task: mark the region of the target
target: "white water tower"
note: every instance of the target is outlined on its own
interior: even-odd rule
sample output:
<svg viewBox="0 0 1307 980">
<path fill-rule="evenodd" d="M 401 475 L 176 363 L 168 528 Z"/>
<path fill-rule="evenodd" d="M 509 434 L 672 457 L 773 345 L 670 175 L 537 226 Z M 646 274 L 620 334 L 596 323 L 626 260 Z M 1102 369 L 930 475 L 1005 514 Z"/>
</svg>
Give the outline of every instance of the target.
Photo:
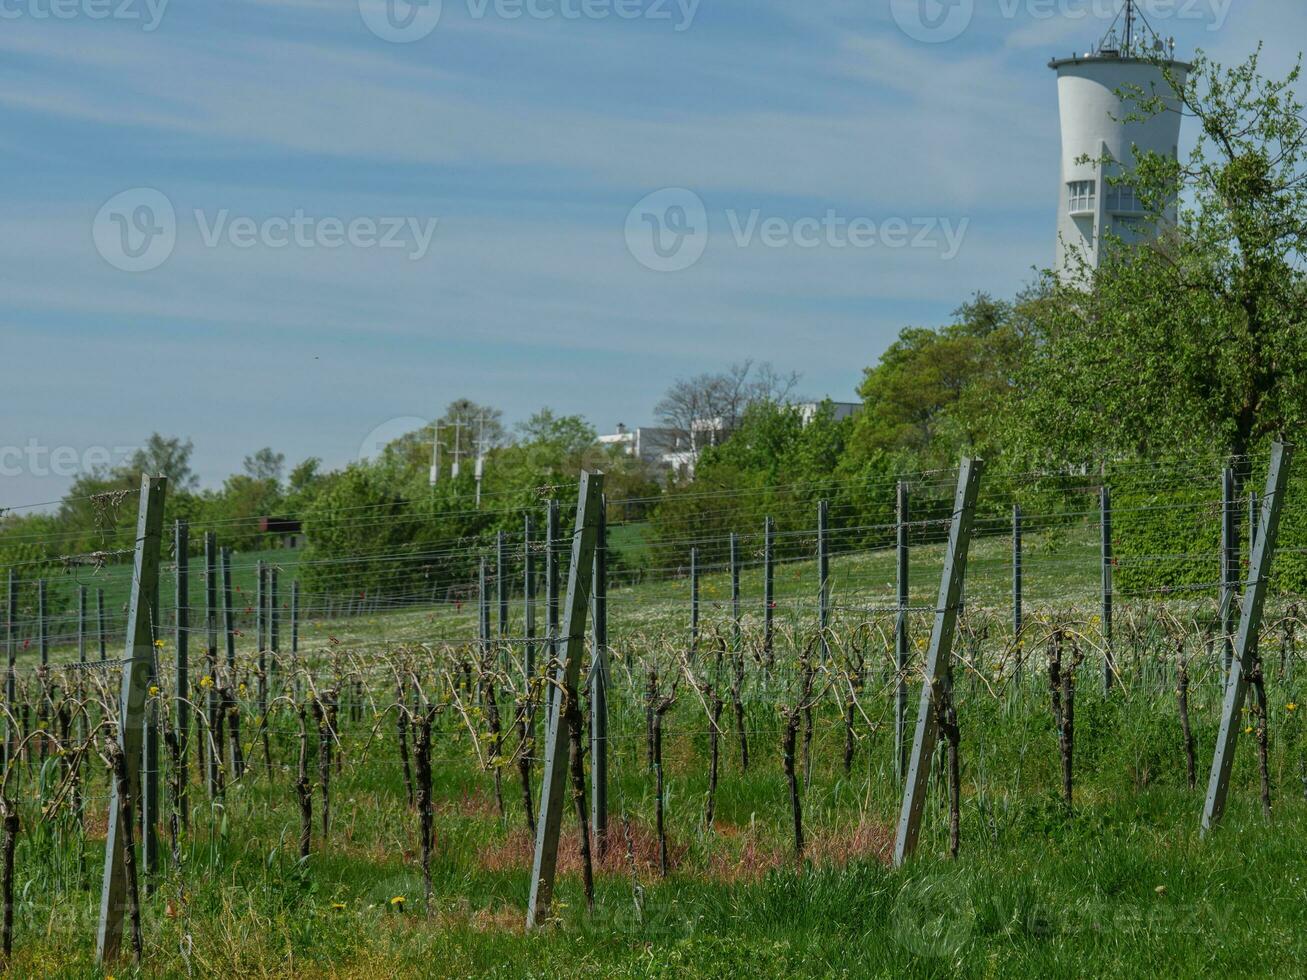
<svg viewBox="0 0 1307 980">
<path fill-rule="evenodd" d="M 1092 268 L 1097 266 L 1105 236 L 1110 231 L 1125 241 L 1136 241 L 1157 233 L 1156 225 L 1145 220 L 1145 212 L 1130 187 L 1111 186 L 1107 180 L 1133 164 L 1135 150 L 1177 156 L 1182 115 L 1164 73 L 1167 69 L 1182 85 L 1191 66 L 1174 59 L 1174 41 L 1157 36 L 1132 0 L 1128 1 L 1094 51 L 1051 60 L 1050 67 L 1057 72 L 1062 141 L 1062 155 L 1057 244 L 1054 267 L 1060 276 L 1076 269 L 1075 253 L 1080 252 Z M 1125 121 L 1134 108 L 1117 93 L 1138 87 L 1146 96 L 1155 94 L 1168 100 L 1169 110 L 1144 121 Z M 1174 205 L 1165 218 L 1175 222 Z M 1098 161 L 1111 160 L 1106 167 Z"/>
</svg>

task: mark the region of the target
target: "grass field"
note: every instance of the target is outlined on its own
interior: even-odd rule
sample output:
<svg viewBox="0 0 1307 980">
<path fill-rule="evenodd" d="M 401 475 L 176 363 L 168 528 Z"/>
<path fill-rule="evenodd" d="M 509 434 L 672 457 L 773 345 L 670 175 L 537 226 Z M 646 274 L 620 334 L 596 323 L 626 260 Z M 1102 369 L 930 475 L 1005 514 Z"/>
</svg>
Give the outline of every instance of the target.
<svg viewBox="0 0 1307 980">
<path fill-rule="evenodd" d="M 681 579 L 613 590 L 609 611 L 614 649 L 609 852 L 598 861 L 594 912 L 588 912 L 581 887 L 575 817 L 568 807 L 555 923 L 536 934 L 523 929 L 532 848 L 515 764 L 500 767 L 502 810 L 493 767 L 478 766 L 486 732 L 450 700 L 437 717 L 433 753 L 435 824 L 432 906 L 424 909 L 417 816 L 410 806 L 387 679 L 411 644 L 465 638 L 475 629 L 473 609 L 412 610 L 304 625 L 302 652 L 323 685 L 357 670 L 369 693 L 356 720 L 343 708 L 328 781 L 332 821 L 324 836 L 317 729 L 308 743 L 314 814 L 311 855 L 298 858 L 300 822 L 293 791 L 299 728 L 287 702 L 269 712 L 271 769 L 265 766 L 251 702 L 244 699 L 246 775 L 211 803 L 192 770 L 189 830 L 143 904 L 145 959 L 111 967 L 113 976 L 945 976 L 1085 976 L 1298 975 L 1307 952 L 1306 825 L 1295 657 L 1269 678 L 1273 816 L 1260 815 L 1253 738 L 1243 739 L 1227 821 L 1210 840 L 1198 837 L 1201 792 L 1218 719 L 1218 679 L 1205 652 L 1194 651 L 1191 699 L 1200 789 L 1188 788 L 1172 674 L 1172 638 L 1139 630 L 1122 647 L 1122 686 L 1104 697 L 1093 651 L 1083 664 L 1076 703 L 1075 806 L 1069 813 L 1060 799 L 1060 759 L 1045 677 L 1034 660 L 1018 682 L 1000 634 L 1007 616 L 1005 542 L 994 538 L 975 547 L 962 649 L 973 656 L 956 689 L 962 739 L 961 855 L 949 861 L 943 784 L 932 786 L 920 856 L 900 872 L 887 865 L 902 790 L 893 772 L 892 716 L 877 632 L 835 647 L 826 679 L 838 678 L 855 652 L 866 653 L 870 680 L 855 722 L 853 763 L 845 772 L 843 703 L 833 679 L 814 709 L 809 778 L 802 793 L 805 859 L 796 862 L 778 709 L 796 697 L 790 636 L 803 636 L 814 615 L 814 567 L 797 561 L 777 574 L 778 622 L 786 644 L 774 670 L 752 669 L 743 696 L 748 769 L 727 707 L 713 824 L 705 823 L 710 737 L 705 705 L 685 681 L 664 720 L 664 799 L 670 871 L 659 874 L 656 781 L 649 765 L 643 691 L 650 666 L 669 692 L 686 639 L 688 585 Z M 64 808 L 42 820 L 35 801 L 53 790 L 59 762 L 17 766 L 11 791 L 24 802 L 16 863 L 14 976 L 100 977 L 93 952 L 107 799 L 102 767 L 87 765 L 85 833 Z M 1029 542 L 1031 616 L 1090 618 L 1098 570 L 1090 534 Z M 840 556 L 833 564 L 837 635 L 847 638 L 892 591 L 893 555 Z M 705 637 L 729 634 L 729 582 L 718 572 L 703 579 Z M 914 602 L 933 599 L 939 548 L 914 553 Z M 753 608 L 744 625 L 746 645 L 756 643 L 759 571 L 750 567 L 741 584 Z M 1279 634 L 1269 633 L 1262 649 L 1268 665 L 1279 663 Z M 241 678 L 252 682 L 249 637 L 244 637 Z M 927 615 L 918 615 L 913 634 L 925 635 Z"/>
</svg>

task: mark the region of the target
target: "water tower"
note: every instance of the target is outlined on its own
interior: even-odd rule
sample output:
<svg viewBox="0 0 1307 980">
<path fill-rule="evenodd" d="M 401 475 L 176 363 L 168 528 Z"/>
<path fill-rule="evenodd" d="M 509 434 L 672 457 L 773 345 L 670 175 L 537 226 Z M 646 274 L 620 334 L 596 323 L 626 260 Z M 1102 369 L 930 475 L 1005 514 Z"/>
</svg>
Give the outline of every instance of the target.
<svg viewBox="0 0 1307 980">
<path fill-rule="evenodd" d="M 1105 236 L 1110 232 L 1126 241 L 1139 241 L 1158 232 L 1130 187 L 1112 186 L 1107 180 L 1135 161 L 1134 148 L 1172 156 L 1178 155 L 1181 114 L 1164 70 L 1182 84 L 1191 66 L 1174 59 L 1175 41 L 1158 36 L 1132 1 L 1128 1 L 1094 51 L 1051 60 L 1050 67 L 1057 72 L 1062 141 L 1057 247 L 1054 266 L 1059 276 L 1076 267 L 1075 252 L 1081 253 L 1092 268 L 1097 266 Z M 1145 121 L 1125 121 L 1134 108 L 1117 93 L 1135 88 L 1167 98 L 1170 109 Z M 1176 210 L 1173 205 L 1165 217 L 1174 223 Z"/>
</svg>

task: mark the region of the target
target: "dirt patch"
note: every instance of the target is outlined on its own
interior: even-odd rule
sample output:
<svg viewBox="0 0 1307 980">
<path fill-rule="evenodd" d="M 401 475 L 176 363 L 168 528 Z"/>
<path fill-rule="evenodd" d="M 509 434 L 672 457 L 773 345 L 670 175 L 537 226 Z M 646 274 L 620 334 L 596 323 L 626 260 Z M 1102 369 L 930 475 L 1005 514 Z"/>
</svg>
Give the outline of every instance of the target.
<svg viewBox="0 0 1307 980">
<path fill-rule="evenodd" d="M 764 840 L 755 829 L 720 822 L 713 828 L 722 843 L 720 847 L 707 846 L 710 853 L 704 873 L 715 881 L 755 881 L 774 869 L 795 865 L 792 848 Z M 866 822 L 850 827 L 827 828 L 812 833 L 806 840 L 804 866 L 840 868 L 858 861 L 872 860 L 890 864 L 894 832 L 883 824 Z M 534 836 L 520 829 L 510 832 L 506 841 L 483 849 L 477 862 L 484 870 L 495 871 L 529 869 L 534 855 Z M 631 830 L 635 867 L 642 880 L 659 875 L 659 854 L 657 837 L 652 827 L 632 821 Z M 594 869 L 597 874 L 629 875 L 631 869 L 621 824 L 611 828 L 611 845 L 602 859 L 594 848 Z M 578 873 L 581 869 L 578 833 L 574 830 L 561 835 L 558 866 L 559 873 Z M 669 843 L 669 863 L 673 871 L 683 863 L 690 847 L 673 839 Z"/>
<path fill-rule="evenodd" d="M 504 842 L 481 851 L 478 862 L 484 870 L 501 871 L 529 868 L 533 862 L 535 841 L 534 835 L 520 828 L 509 832 Z M 630 874 L 630 864 L 623 828 L 619 822 L 609 828 L 609 845 L 605 854 L 600 855 L 596 842 L 591 842 L 593 865 L 595 873 Z M 659 872 L 659 847 L 655 830 L 633 820 L 631 824 L 632 851 L 636 868 L 641 875 Z M 557 870 L 561 873 L 578 873 L 582 870 L 579 832 L 572 830 L 561 834 Z M 674 870 L 688 853 L 688 845 L 669 839 L 668 850 L 669 864 Z"/>
<path fill-rule="evenodd" d="M 871 859 L 890 864 L 894 833 L 885 825 L 874 823 L 862 823 L 853 827 L 828 828 L 806 834 L 803 866 L 840 868 L 856 861 Z M 738 853 L 717 852 L 710 859 L 710 873 L 714 878 L 725 881 L 755 881 L 774 869 L 796 866 L 792 846 L 783 846 L 761 840 L 758 835 L 747 828 L 719 824 L 714 828 L 724 840 L 739 840 Z"/>
</svg>

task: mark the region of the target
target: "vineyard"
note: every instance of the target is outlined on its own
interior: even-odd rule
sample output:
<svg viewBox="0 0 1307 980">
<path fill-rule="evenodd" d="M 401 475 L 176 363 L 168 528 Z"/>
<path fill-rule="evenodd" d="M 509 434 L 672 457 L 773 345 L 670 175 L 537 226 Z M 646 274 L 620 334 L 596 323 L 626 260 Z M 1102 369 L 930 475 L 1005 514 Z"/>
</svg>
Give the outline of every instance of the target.
<svg viewBox="0 0 1307 980">
<path fill-rule="evenodd" d="M 1299 972 L 1303 955 L 1307 753 L 1301 730 L 1303 503 L 1286 446 L 1228 469 L 1195 459 L 1101 473 L 986 473 L 978 462 L 877 485 L 702 493 L 680 527 L 647 544 L 653 560 L 635 568 L 611 543 L 643 533 L 633 501 L 604 500 L 601 474 L 540 493 L 539 506 L 500 515 L 522 533 L 330 556 L 288 552 L 236 553 L 222 546 L 231 526 L 164 526 L 165 481 L 144 478 L 140 498 L 97 499 L 102 549 L 8 565 L 3 816 L 3 952 L 14 976 L 716 975 L 742 973 L 954 976 Z M 395 519 L 361 510 L 338 518 L 363 531 Z M 889 517 L 869 524 L 870 507 L 831 505 L 863 494 Z M 734 526 L 743 505 L 766 514 L 760 526 Z M 465 569 L 453 586 L 436 569 Z"/>
</svg>

